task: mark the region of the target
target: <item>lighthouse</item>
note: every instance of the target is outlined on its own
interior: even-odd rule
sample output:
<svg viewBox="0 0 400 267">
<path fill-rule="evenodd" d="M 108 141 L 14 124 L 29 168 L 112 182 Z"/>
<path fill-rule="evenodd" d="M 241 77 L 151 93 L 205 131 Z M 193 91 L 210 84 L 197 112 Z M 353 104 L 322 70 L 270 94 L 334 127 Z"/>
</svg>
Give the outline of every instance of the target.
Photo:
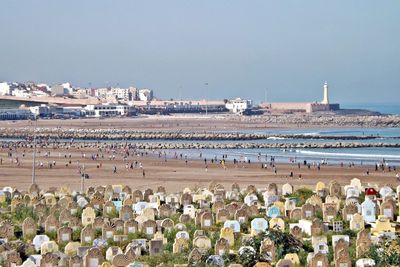
<svg viewBox="0 0 400 267">
<path fill-rule="evenodd" d="M 327 81 L 325 81 L 323 87 L 323 99 L 321 103 L 322 104 L 329 104 L 328 89 L 328 85 Z"/>
</svg>

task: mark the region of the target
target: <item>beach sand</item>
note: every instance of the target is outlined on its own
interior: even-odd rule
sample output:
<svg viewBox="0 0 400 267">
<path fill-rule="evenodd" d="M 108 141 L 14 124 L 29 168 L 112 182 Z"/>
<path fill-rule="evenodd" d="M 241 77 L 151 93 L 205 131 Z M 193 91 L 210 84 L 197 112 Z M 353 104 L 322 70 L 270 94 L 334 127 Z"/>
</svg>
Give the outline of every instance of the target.
<svg viewBox="0 0 400 267">
<path fill-rule="evenodd" d="M 269 183 L 283 184 L 289 182 L 297 188 L 306 186 L 314 189 L 317 182 L 321 181 L 328 185 L 330 181 L 336 181 L 343 185 L 348 184 L 351 179 L 357 177 L 364 183 L 375 183 L 380 185 L 389 184 L 394 185 L 398 184 L 394 172 L 375 172 L 374 166 L 357 166 L 349 168 L 348 166 L 323 166 L 319 172 L 316 168 L 303 166 L 299 169 L 297 164 L 276 164 L 278 170 L 276 175 L 270 166 L 266 169 L 261 168 L 261 163 L 257 162 L 251 163 L 240 163 L 236 168 L 229 157 L 226 166 L 226 170 L 218 163 L 213 164 L 208 159 L 208 169 L 206 170 L 204 160 L 188 160 L 187 165 L 184 159 L 167 159 L 166 163 L 163 155 L 160 159 L 156 153 L 142 156 L 131 156 L 125 162 L 120 154 L 116 155 L 115 160 L 109 159 L 110 154 L 104 153 L 104 157 L 97 160 L 92 160 L 91 155 L 98 152 L 93 148 L 83 148 L 71 150 L 62 149 L 50 150 L 44 150 L 38 149 L 36 164 L 43 163 L 43 167 L 36 167 L 36 180 L 41 188 L 58 187 L 65 185 L 79 191 L 81 183 L 81 177 L 78 171 L 79 166 L 83 165 L 90 178 L 85 180 L 85 186 L 93 186 L 113 184 L 121 184 L 140 189 L 151 188 L 155 189 L 159 186 L 163 186 L 170 192 L 180 191 L 186 187 L 193 188 L 207 186 L 212 180 L 222 184 L 228 189 L 235 182 L 242 186 L 246 186 L 252 184 L 264 189 Z M 14 163 L 7 155 L 8 149 L 0 149 L 0 156 L 3 162 L 0 166 L 0 187 L 9 186 L 15 187 L 21 190 L 26 190 L 31 183 L 32 171 L 32 150 L 25 149 L 25 157 L 21 156 L 23 152 L 20 148 L 17 153 L 13 152 Z M 141 168 L 126 169 L 126 162 L 130 163 L 141 162 L 145 171 L 145 178 Z M 56 161 L 56 167 L 48 168 L 48 162 Z M 16 154 L 22 163 L 19 167 L 15 162 Z M 50 157 L 45 157 L 46 151 L 50 151 Z M 366 169 L 370 169 L 370 176 L 366 175 Z M 112 173 L 115 165 L 118 173 Z M 288 177 L 293 170 L 294 178 Z M 82 158 L 82 154 L 86 154 L 86 158 Z M 72 164 L 66 165 L 70 159 Z M 71 159 L 67 156 L 71 152 Z M 101 163 L 102 167 L 96 168 Z M 302 178 L 298 179 L 300 173 Z"/>
</svg>

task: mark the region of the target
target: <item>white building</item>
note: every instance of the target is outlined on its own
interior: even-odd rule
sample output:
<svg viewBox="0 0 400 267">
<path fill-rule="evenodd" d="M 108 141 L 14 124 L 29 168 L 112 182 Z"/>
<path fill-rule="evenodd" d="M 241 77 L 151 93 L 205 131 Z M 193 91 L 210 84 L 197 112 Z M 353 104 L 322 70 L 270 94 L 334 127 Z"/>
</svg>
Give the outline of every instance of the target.
<svg viewBox="0 0 400 267">
<path fill-rule="evenodd" d="M 81 99 L 87 98 L 88 97 L 90 93 L 90 89 L 82 88 L 77 88 L 73 90 L 72 95 L 73 96 L 76 98 Z"/>
<path fill-rule="evenodd" d="M 64 87 L 63 85 L 53 85 L 51 88 L 51 95 L 54 96 L 64 96 L 68 94 L 68 92 Z"/>
<path fill-rule="evenodd" d="M 0 95 L 10 95 L 11 93 L 9 84 L 6 82 L 1 82 L 0 85 Z"/>
<path fill-rule="evenodd" d="M 108 88 L 97 88 L 95 91 L 95 96 L 101 99 L 105 99 L 107 98 L 107 94 L 109 90 Z"/>
<path fill-rule="evenodd" d="M 151 101 L 153 98 L 153 91 L 149 89 L 143 89 L 139 90 L 139 100 L 144 101 Z"/>
<path fill-rule="evenodd" d="M 19 89 L 15 89 L 12 91 L 12 95 L 18 97 L 28 97 L 31 95 L 25 90 Z"/>
<path fill-rule="evenodd" d="M 134 115 L 135 111 L 134 107 L 126 105 L 104 104 L 101 104 L 97 105 L 87 105 L 85 108 L 86 116 L 89 117 L 97 117 L 95 118 L 104 117 L 108 117 L 125 116 L 129 116 Z"/>
<path fill-rule="evenodd" d="M 47 105 L 43 104 L 39 106 L 37 106 L 29 107 L 30 112 L 34 114 L 36 116 L 47 116 L 49 113 L 49 107 Z"/>
<path fill-rule="evenodd" d="M 246 111 L 249 111 L 252 105 L 251 100 L 244 100 L 240 98 L 236 98 L 238 99 L 228 101 L 226 104 L 226 108 L 231 112 L 233 113 L 242 115 L 246 113 Z"/>
<path fill-rule="evenodd" d="M 111 88 L 111 90 L 110 91 L 108 96 L 114 97 L 118 100 L 129 101 L 129 89 L 127 88 Z"/>
</svg>

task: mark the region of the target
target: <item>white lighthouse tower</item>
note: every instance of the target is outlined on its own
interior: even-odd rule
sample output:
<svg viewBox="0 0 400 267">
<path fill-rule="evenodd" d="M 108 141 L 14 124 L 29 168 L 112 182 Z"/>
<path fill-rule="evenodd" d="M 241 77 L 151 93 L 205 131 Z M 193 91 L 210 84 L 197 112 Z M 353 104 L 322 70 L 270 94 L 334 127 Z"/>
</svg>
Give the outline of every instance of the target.
<svg viewBox="0 0 400 267">
<path fill-rule="evenodd" d="M 323 99 L 321 103 L 322 104 L 329 104 L 328 88 L 328 84 L 327 81 L 325 81 L 323 86 L 324 92 Z"/>
</svg>

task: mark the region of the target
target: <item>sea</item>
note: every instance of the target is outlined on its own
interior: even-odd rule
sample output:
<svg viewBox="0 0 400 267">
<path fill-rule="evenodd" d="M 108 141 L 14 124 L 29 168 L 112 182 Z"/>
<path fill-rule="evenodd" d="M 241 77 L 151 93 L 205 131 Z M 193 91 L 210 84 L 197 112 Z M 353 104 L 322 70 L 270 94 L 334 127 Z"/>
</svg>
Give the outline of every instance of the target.
<svg viewBox="0 0 400 267">
<path fill-rule="evenodd" d="M 380 103 L 345 103 L 340 105 L 342 109 L 361 109 L 379 112 L 383 114 L 387 114 L 400 115 L 400 103 L 388 103 L 384 104 Z"/>
<path fill-rule="evenodd" d="M 391 148 L 369 147 L 367 148 L 328 148 L 286 149 L 259 148 L 249 149 L 207 149 L 197 150 L 191 149 L 171 150 L 167 152 L 170 154 L 182 154 L 188 158 L 199 159 L 201 154 L 201 158 L 214 158 L 221 159 L 223 155 L 227 156 L 229 161 L 234 159 L 245 161 L 249 160 L 253 162 L 264 162 L 268 160 L 273 156 L 276 162 L 286 163 L 295 162 L 302 162 L 305 160 L 309 162 L 322 162 L 330 164 L 348 164 L 352 163 L 357 164 L 373 165 L 384 162 L 394 166 L 400 166 L 400 148 Z M 257 130 L 256 132 L 275 135 L 284 134 L 300 134 L 305 135 L 305 139 L 286 139 L 279 136 L 270 138 L 263 140 L 256 140 L 242 141 L 239 143 L 301 143 L 305 144 L 310 143 L 355 143 L 359 142 L 366 143 L 400 143 L 400 128 L 311 128 L 309 129 L 289 129 Z M 376 139 L 360 140 L 350 140 L 312 139 L 306 136 L 376 136 Z M 197 143 L 234 143 L 231 141 L 195 141 Z M 173 143 L 175 141 L 160 141 Z M 150 142 L 149 141 L 144 140 L 141 142 Z M 240 132 L 250 132 L 248 131 L 237 131 Z M 192 143 L 193 141 L 186 141 Z"/>
</svg>

